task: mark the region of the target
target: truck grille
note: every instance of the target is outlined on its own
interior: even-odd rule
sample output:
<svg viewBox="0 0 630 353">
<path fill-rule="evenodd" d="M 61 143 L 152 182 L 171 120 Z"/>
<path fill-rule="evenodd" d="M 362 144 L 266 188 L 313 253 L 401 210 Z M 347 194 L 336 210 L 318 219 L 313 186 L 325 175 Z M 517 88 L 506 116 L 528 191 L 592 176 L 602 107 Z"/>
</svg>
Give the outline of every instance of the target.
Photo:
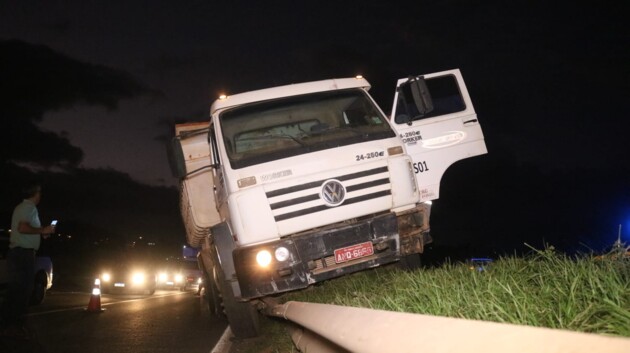
<svg viewBox="0 0 630 353">
<path fill-rule="evenodd" d="M 275 215 L 275 221 L 277 222 L 297 217 L 315 213 L 331 209 L 331 206 L 325 204 L 321 198 L 320 193 L 322 185 L 328 180 L 335 179 L 341 182 L 345 189 L 347 196 L 341 205 L 336 207 L 342 208 L 355 203 L 391 195 L 390 181 L 387 167 L 385 166 L 359 172 L 336 176 L 321 180 L 313 181 L 302 184 L 267 192 L 266 195 L 270 202 L 270 206 Z M 378 186 L 387 185 L 386 190 Z M 377 189 L 372 192 L 368 192 L 370 188 Z M 274 202 L 274 198 L 282 199 Z M 291 210 L 283 211 L 291 206 Z M 296 197 L 290 197 L 293 193 Z"/>
</svg>

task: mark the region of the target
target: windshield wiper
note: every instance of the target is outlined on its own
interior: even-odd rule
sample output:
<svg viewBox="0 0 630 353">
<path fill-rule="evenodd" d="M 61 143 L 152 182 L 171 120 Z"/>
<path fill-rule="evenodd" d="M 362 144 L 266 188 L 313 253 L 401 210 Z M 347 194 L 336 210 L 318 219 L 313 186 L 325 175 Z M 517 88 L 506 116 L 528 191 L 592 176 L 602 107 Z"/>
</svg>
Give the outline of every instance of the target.
<svg viewBox="0 0 630 353">
<path fill-rule="evenodd" d="M 340 127 L 342 126 L 332 127 L 327 126 L 324 124 L 321 124 L 326 126 L 319 126 L 315 129 L 311 129 L 310 137 L 311 136 L 316 135 L 320 135 L 327 132 L 343 132 L 348 131 L 364 138 L 367 138 L 369 135 L 369 133 L 353 127 Z"/>
<path fill-rule="evenodd" d="M 237 140 L 239 141 L 256 140 L 263 140 L 284 139 L 290 139 L 302 146 L 306 146 L 306 144 L 295 137 L 287 134 L 273 134 L 269 135 L 264 135 L 253 137 L 247 137 L 240 139 Z"/>
</svg>

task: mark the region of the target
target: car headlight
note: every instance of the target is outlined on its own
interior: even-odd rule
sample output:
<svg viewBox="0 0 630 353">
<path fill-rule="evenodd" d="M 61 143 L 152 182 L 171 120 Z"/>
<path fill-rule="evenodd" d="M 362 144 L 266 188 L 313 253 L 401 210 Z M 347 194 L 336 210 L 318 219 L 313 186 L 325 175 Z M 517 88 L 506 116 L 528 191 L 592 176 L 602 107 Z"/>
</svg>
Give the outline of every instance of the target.
<svg viewBox="0 0 630 353">
<path fill-rule="evenodd" d="M 145 279 L 145 274 L 143 273 L 137 272 L 132 275 L 132 282 L 135 284 L 140 284 L 144 283 Z"/>
<path fill-rule="evenodd" d="M 111 275 L 108 273 L 103 273 L 101 276 L 101 280 L 105 282 L 109 282 L 111 279 Z"/>
<path fill-rule="evenodd" d="M 166 281 L 168 277 L 166 273 L 160 273 L 159 276 L 159 280 L 160 282 L 164 282 Z"/>
<path fill-rule="evenodd" d="M 183 276 L 184 275 L 178 274 L 176 275 L 175 276 L 175 281 L 179 283 L 183 281 Z"/>
</svg>

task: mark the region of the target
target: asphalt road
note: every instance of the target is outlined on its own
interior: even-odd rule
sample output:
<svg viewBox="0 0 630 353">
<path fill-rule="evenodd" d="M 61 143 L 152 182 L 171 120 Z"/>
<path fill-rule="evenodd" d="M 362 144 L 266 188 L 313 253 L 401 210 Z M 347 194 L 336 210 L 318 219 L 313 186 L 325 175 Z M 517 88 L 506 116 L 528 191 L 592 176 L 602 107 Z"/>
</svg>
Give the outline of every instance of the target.
<svg viewBox="0 0 630 353">
<path fill-rule="evenodd" d="M 51 290 L 42 304 L 36 307 L 31 307 L 27 325 L 31 339 L 27 340 L 0 338 L 0 352 L 7 353 L 45 352 L 49 353 L 74 352 L 93 353 L 100 352 L 115 353 L 166 352 L 209 353 L 212 349 L 226 328 L 226 323 L 211 317 L 201 309 L 199 299 L 194 292 L 183 292 L 159 290 L 152 296 L 122 295 L 101 294 L 101 308 L 106 309 L 99 313 L 89 312 L 85 310 L 90 300 L 90 292 L 60 292 Z"/>
</svg>

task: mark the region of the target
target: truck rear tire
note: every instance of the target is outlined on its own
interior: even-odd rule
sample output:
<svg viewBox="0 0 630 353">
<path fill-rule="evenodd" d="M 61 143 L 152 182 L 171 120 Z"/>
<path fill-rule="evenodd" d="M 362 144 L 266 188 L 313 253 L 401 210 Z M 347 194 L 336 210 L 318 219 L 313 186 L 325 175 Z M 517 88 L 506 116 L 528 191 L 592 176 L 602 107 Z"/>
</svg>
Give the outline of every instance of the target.
<svg viewBox="0 0 630 353">
<path fill-rule="evenodd" d="M 224 279 L 223 271 L 217 267 L 218 282 L 218 286 L 222 295 L 223 308 L 233 334 L 238 338 L 249 338 L 258 336 L 260 332 L 260 315 L 254 306 L 249 302 L 241 302 L 236 300 L 230 283 Z"/>
<path fill-rule="evenodd" d="M 226 319 L 225 314 L 223 310 L 221 297 L 215 281 L 210 275 L 206 274 L 205 273 L 204 278 L 203 287 L 200 293 L 200 298 L 204 309 L 207 309 L 211 316 Z"/>
</svg>

